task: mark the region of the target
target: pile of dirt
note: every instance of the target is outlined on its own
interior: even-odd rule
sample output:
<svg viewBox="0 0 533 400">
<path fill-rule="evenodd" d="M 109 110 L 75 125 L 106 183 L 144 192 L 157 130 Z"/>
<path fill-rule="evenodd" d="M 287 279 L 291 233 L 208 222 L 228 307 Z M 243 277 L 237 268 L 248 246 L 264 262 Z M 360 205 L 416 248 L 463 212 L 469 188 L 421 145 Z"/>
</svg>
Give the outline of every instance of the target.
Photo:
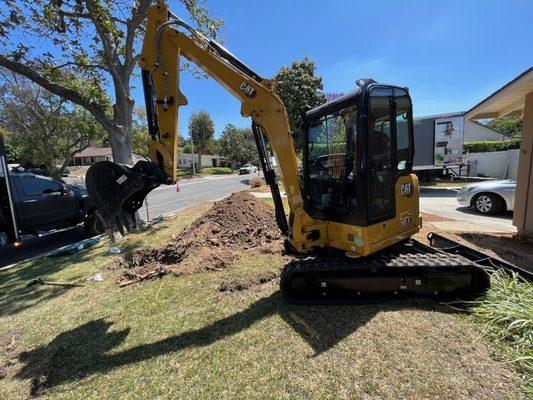
<svg viewBox="0 0 533 400">
<path fill-rule="evenodd" d="M 141 251 L 135 253 L 122 264 L 124 271 L 120 282 L 122 286 L 163 275 L 169 271 L 179 275 L 205 270 L 221 270 L 234 262 L 237 251 L 253 249 L 257 251 L 280 251 L 282 244 L 282 236 L 277 226 L 273 209 L 269 205 L 246 192 L 238 192 L 216 203 L 209 210 L 181 232 L 177 232 L 167 244 L 160 248 Z"/>
</svg>

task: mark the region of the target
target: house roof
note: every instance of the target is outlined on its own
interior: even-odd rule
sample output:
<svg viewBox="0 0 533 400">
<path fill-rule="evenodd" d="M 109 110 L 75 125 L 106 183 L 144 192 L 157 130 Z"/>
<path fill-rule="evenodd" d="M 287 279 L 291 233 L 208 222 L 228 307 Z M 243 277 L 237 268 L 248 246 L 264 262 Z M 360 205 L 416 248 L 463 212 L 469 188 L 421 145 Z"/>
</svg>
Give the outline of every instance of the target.
<svg viewBox="0 0 533 400">
<path fill-rule="evenodd" d="M 88 147 L 82 151 L 78 153 L 77 153 L 73 156 L 74 158 L 87 157 L 112 156 L 112 151 L 110 147 Z"/>
<path fill-rule="evenodd" d="M 509 116 L 518 116 L 523 113 L 525 96 L 529 93 L 533 92 L 533 67 L 530 68 L 496 91 L 479 103 L 470 109 L 466 114 L 466 119 L 478 119 L 495 118 Z"/>
</svg>

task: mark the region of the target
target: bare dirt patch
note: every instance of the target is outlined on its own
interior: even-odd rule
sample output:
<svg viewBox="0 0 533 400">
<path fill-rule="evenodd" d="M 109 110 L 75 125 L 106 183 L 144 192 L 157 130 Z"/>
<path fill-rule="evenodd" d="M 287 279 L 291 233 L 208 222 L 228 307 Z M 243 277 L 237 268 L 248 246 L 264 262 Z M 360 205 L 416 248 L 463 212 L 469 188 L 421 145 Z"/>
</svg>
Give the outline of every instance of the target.
<svg viewBox="0 0 533 400">
<path fill-rule="evenodd" d="M 219 292 L 230 292 L 228 293 L 243 291 L 247 290 L 255 286 L 261 285 L 270 282 L 274 280 L 279 276 L 279 271 L 278 273 L 271 271 L 262 274 L 249 276 L 247 275 L 236 275 L 228 276 L 221 284 L 218 289 Z"/>
<path fill-rule="evenodd" d="M 236 251 L 244 251 L 252 249 L 261 252 L 270 252 L 281 251 L 282 245 L 282 237 L 275 220 L 274 212 L 269 205 L 246 192 L 238 192 L 216 203 L 209 210 L 181 232 L 177 232 L 167 244 L 160 248 L 141 251 L 135 253 L 120 266 L 124 269 L 120 282 L 122 286 L 160 276 L 170 272 L 178 275 L 192 273 L 205 270 L 221 270 L 232 264 L 235 260 Z"/>
<path fill-rule="evenodd" d="M 432 214 L 421 212 L 420 213 L 421 218 L 422 216 L 422 221 L 425 222 L 439 222 L 450 221 L 453 220 L 436 214 Z"/>
<path fill-rule="evenodd" d="M 461 239 L 487 251 L 490 255 L 498 257 L 529 270 L 533 271 L 533 241 L 519 238 L 511 234 L 496 234 L 474 233 L 468 233 L 459 233 L 458 235 Z"/>
</svg>

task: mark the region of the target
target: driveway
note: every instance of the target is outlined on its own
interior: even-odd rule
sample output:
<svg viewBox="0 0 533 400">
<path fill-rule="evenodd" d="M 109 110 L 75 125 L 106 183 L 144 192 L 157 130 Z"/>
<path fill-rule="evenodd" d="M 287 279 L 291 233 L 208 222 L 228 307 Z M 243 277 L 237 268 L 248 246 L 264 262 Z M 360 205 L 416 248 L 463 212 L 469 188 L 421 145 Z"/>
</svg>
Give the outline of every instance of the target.
<svg viewBox="0 0 533 400">
<path fill-rule="evenodd" d="M 512 213 L 510 212 L 499 215 L 484 215 L 477 212 L 470 208 L 461 206 L 457 203 L 455 190 L 425 188 L 421 190 L 420 201 L 420 210 L 425 213 L 438 215 L 446 219 L 445 221 L 432 222 L 432 224 L 441 229 L 451 231 L 493 233 L 516 233 L 516 228 L 512 224 Z"/>
</svg>

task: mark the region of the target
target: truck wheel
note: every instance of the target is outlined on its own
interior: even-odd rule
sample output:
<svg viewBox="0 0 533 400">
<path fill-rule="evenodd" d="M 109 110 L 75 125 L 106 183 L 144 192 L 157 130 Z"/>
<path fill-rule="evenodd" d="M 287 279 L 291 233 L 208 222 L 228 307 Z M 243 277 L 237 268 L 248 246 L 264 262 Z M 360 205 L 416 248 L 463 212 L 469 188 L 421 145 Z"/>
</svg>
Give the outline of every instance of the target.
<svg viewBox="0 0 533 400">
<path fill-rule="evenodd" d="M 492 193 L 482 193 L 477 195 L 474 201 L 474 206 L 478 212 L 484 214 L 491 215 L 495 214 L 499 212 L 504 208 L 503 199 L 497 195 Z"/>
<path fill-rule="evenodd" d="M 84 222 L 84 229 L 87 235 L 91 236 L 95 236 L 104 233 L 104 229 L 100 220 L 97 216 L 95 212 L 92 212 L 92 213 L 88 215 Z"/>
</svg>

